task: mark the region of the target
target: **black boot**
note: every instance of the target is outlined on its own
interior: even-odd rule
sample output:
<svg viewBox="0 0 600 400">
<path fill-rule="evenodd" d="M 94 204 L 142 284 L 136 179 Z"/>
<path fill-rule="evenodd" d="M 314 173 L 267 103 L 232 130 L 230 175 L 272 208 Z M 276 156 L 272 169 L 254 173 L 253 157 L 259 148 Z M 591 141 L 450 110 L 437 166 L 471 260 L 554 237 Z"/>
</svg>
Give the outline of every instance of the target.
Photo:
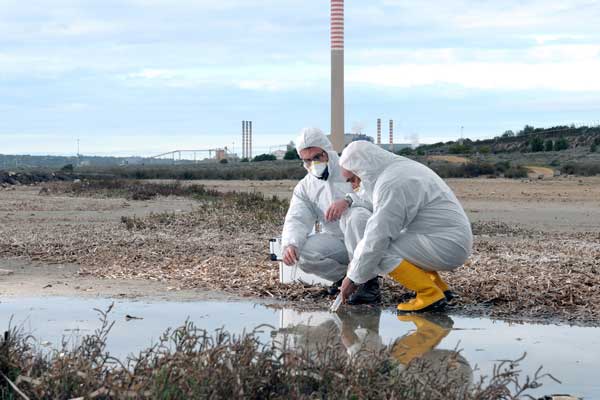
<svg viewBox="0 0 600 400">
<path fill-rule="evenodd" d="M 341 279 L 331 284 L 326 290 L 328 295 L 331 296 L 337 295 L 339 293 L 339 289 L 343 282 L 344 278 L 341 278 Z"/>
<path fill-rule="evenodd" d="M 381 296 L 379 282 L 379 277 L 376 277 L 360 285 L 356 291 L 350 296 L 348 300 L 348 304 L 352 305 L 369 304 L 377 303 L 381 301 Z"/>
</svg>

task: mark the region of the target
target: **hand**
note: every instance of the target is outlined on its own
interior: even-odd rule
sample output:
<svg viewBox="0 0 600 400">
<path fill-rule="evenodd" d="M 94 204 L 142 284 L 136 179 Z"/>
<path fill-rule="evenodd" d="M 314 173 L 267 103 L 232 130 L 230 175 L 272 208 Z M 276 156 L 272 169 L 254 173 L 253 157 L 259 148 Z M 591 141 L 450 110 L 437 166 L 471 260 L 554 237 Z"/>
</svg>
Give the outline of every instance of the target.
<svg viewBox="0 0 600 400">
<path fill-rule="evenodd" d="M 349 207 L 348 202 L 343 199 L 333 202 L 327 210 L 325 214 L 325 218 L 327 222 L 330 222 L 338 220 Z"/>
<path fill-rule="evenodd" d="M 283 255 L 283 260 L 285 264 L 289 266 L 294 264 L 298 262 L 299 255 L 298 254 L 298 250 L 296 247 L 292 245 L 288 245 L 284 250 Z"/>
<path fill-rule="evenodd" d="M 342 303 L 345 303 L 350 296 L 355 292 L 358 286 L 353 283 L 347 276 L 343 281 L 342 284 L 340 291 L 341 291 L 342 299 Z"/>
</svg>

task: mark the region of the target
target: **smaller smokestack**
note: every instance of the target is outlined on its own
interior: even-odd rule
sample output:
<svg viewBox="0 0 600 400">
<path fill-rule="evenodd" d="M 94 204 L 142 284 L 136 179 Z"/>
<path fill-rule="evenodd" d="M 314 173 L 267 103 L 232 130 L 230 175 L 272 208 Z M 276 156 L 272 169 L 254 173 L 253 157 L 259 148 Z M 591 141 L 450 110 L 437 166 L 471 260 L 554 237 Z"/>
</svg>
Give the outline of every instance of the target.
<svg viewBox="0 0 600 400">
<path fill-rule="evenodd" d="M 252 157 L 252 121 L 249 121 L 249 147 L 248 145 L 249 151 L 249 159 L 253 158 Z"/>
<path fill-rule="evenodd" d="M 381 144 L 381 118 L 378 118 L 377 121 L 377 139 L 376 143 L 379 144 Z"/>
<path fill-rule="evenodd" d="M 394 123 L 393 120 L 389 120 L 389 144 L 392 145 L 393 145 L 394 141 L 394 137 L 393 128 Z"/>
<path fill-rule="evenodd" d="M 244 119 L 242 122 L 242 158 L 245 158 L 246 156 L 246 122 Z"/>
</svg>

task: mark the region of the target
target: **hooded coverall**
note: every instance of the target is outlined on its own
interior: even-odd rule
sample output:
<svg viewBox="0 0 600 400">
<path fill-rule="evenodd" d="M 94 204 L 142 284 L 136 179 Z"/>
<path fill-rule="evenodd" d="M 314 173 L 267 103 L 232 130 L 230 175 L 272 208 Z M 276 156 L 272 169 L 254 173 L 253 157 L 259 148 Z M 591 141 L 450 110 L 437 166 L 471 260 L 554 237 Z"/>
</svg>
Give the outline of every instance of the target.
<svg viewBox="0 0 600 400">
<path fill-rule="evenodd" d="M 452 191 L 440 177 L 427 167 L 407 158 L 395 155 L 368 142 L 358 141 L 350 144 L 343 152 L 339 163 L 342 167 L 358 176 L 361 180 L 361 190 L 367 201 L 372 202 L 373 212 L 366 224 L 364 235 L 356 247 L 347 275 L 354 283 L 359 284 L 379 275 L 388 274 L 395 270 L 405 260 L 426 271 L 443 271 L 452 270 L 462 265 L 471 254 L 473 241 L 470 223 L 462 207 Z"/>
<path fill-rule="evenodd" d="M 338 281 L 346 275 L 347 267 L 349 260 L 349 250 L 354 248 L 362 236 L 368 215 L 359 208 L 355 207 L 344 214 L 340 220 L 329 222 L 325 220 L 325 213 L 332 203 L 337 200 L 343 199 L 346 193 L 352 192 L 352 186 L 342 177 L 339 165 L 339 157 L 333 149 L 329 140 L 321 130 L 313 128 L 303 130 L 297 141 L 297 152 L 313 146 L 325 150 L 329 158 L 327 166 L 329 175 L 326 179 L 320 179 L 309 173 L 296 185 L 285 220 L 282 235 L 282 245 L 284 249 L 291 245 L 296 247 L 299 252 L 298 267 L 303 271 L 333 282 Z M 314 232 L 315 222 L 319 222 L 322 230 L 318 233 Z M 345 242 L 351 243 L 347 249 Z"/>
</svg>

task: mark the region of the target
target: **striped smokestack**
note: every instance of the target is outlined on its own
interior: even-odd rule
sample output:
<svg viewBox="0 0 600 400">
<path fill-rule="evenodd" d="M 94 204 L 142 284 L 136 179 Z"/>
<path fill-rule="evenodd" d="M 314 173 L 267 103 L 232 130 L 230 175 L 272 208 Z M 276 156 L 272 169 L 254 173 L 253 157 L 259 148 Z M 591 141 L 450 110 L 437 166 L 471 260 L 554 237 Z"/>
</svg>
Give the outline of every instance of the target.
<svg viewBox="0 0 600 400">
<path fill-rule="evenodd" d="M 381 144 L 381 120 L 379 117 L 377 120 L 377 139 L 376 143 L 379 144 Z"/>
<path fill-rule="evenodd" d="M 248 121 L 249 125 L 248 130 L 249 134 L 248 149 L 248 158 L 251 159 L 253 155 L 252 148 L 252 121 Z"/>
<path fill-rule="evenodd" d="M 344 0 L 331 0 L 331 141 L 334 148 L 337 152 L 342 152 L 344 145 Z"/>
</svg>

